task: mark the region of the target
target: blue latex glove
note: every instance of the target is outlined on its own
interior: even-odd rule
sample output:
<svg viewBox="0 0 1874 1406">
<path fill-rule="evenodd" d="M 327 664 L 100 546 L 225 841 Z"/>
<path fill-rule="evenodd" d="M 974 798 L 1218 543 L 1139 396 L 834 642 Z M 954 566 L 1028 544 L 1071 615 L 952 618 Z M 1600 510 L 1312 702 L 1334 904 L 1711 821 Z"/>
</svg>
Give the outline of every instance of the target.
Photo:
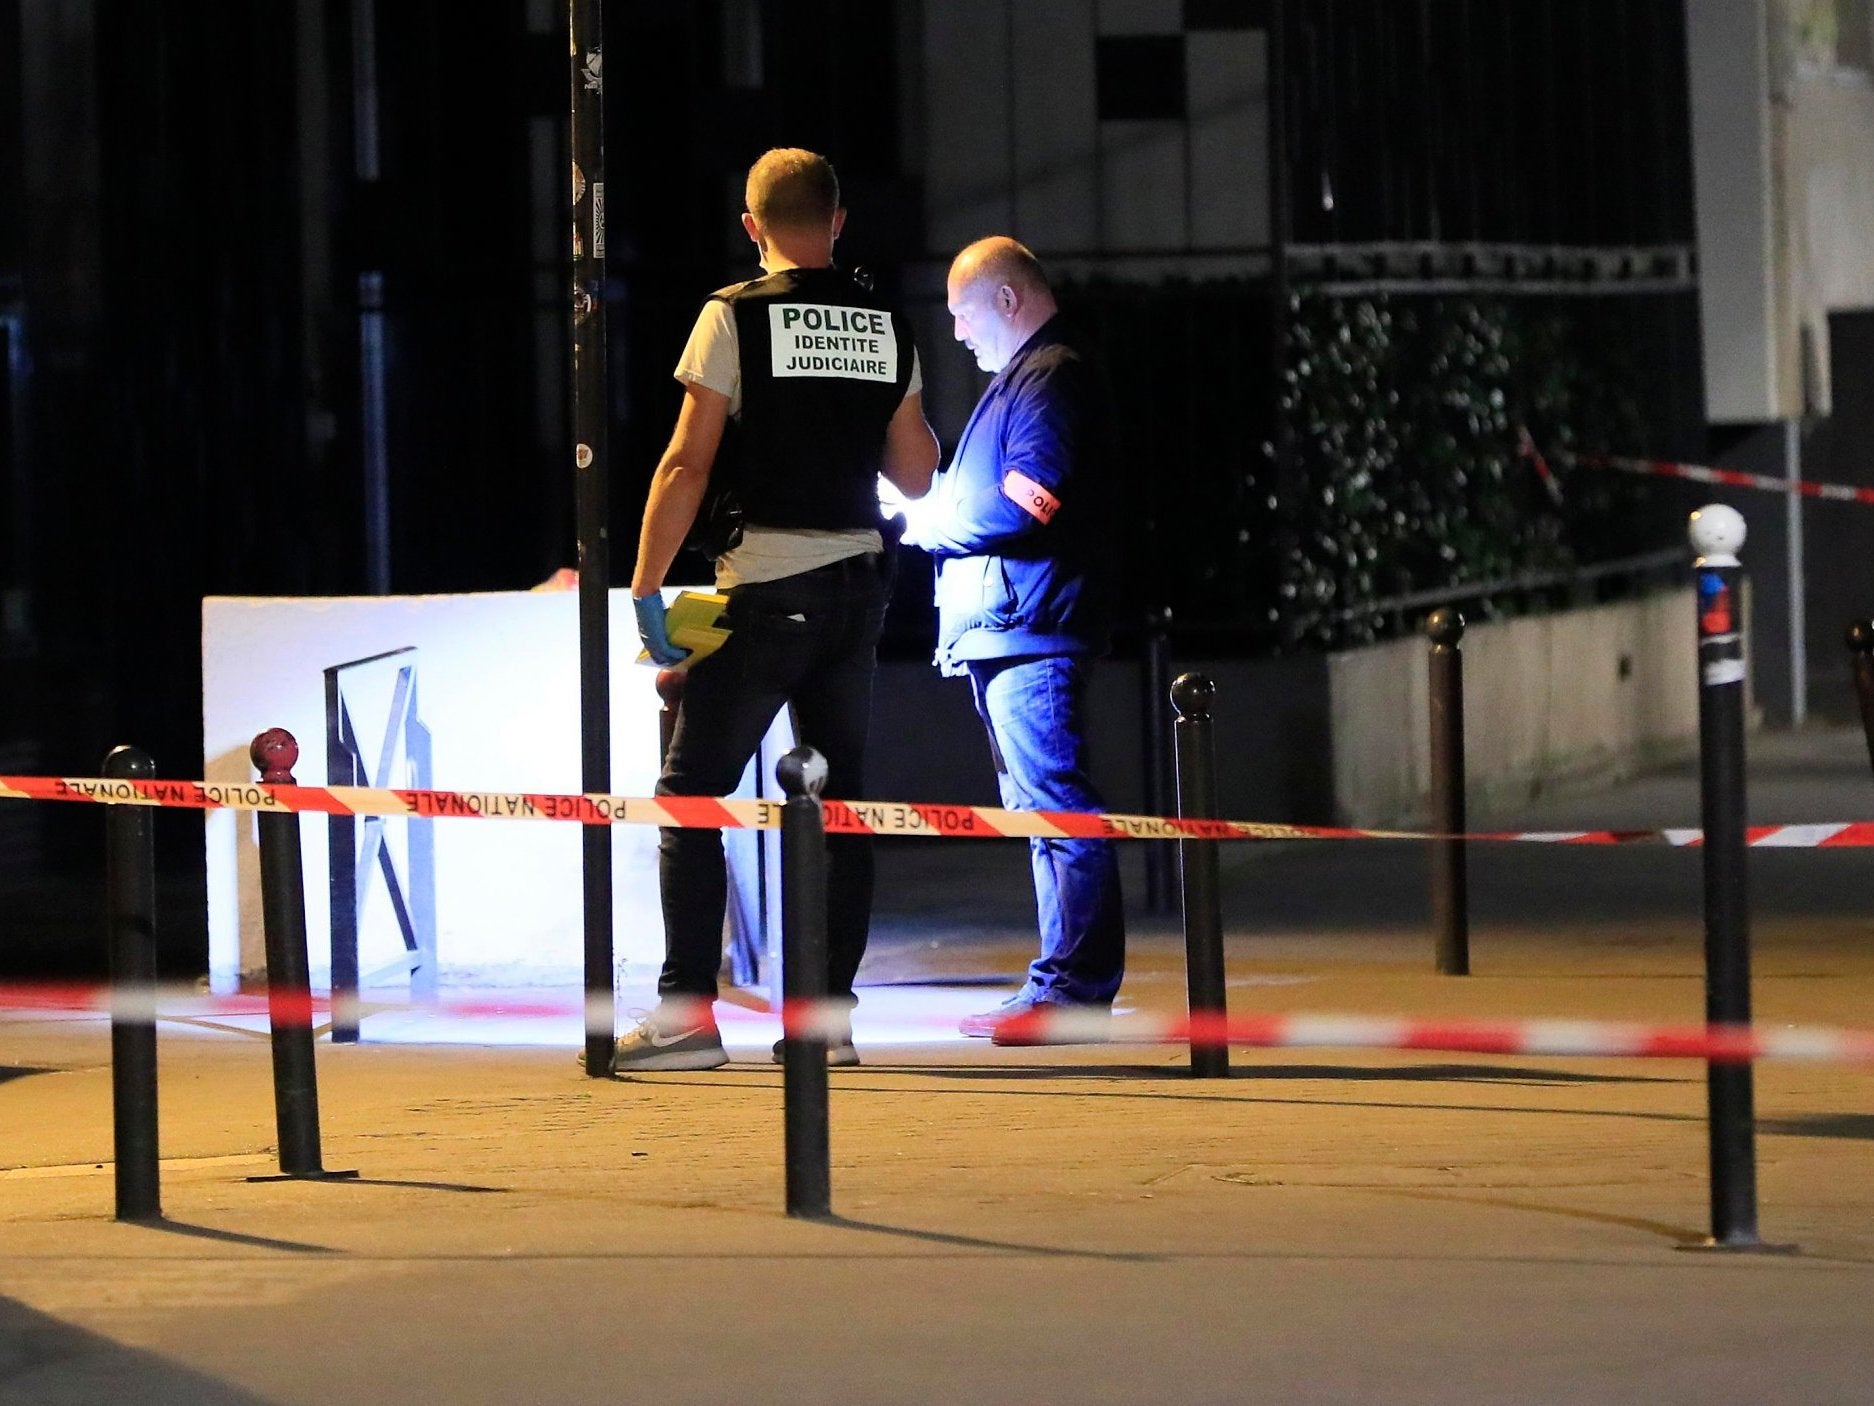
<svg viewBox="0 0 1874 1406">
<path fill-rule="evenodd" d="M 633 597 L 633 607 L 640 639 L 653 661 L 662 666 L 673 666 L 688 657 L 690 651 L 673 645 L 667 636 L 666 611 L 661 593 L 654 592 L 644 597 Z"/>
</svg>

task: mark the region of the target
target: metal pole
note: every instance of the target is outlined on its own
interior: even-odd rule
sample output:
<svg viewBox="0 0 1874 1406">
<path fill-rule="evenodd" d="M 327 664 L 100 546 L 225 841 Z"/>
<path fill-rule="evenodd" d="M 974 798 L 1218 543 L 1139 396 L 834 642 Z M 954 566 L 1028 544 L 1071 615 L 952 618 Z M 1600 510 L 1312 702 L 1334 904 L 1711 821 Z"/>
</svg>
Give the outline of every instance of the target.
<svg viewBox="0 0 1874 1406">
<path fill-rule="evenodd" d="M 1786 508 L 1788 626 L 1790 634 L 1791 724 L 1797 727 L 1804 725 L 1807 713 L 1806 586 L 1803 499 L 1799 493 L 1792 491 L 1785 495 Z M 1801 420 L 1796 417 L 1784 421 L 1784 449 L 1785 477 L 1792 484 L 1800 482 L 1802 474 Z"/>
<path fill-rule="evenodd" d="M 1143 652 L 1143 706 L 1145 733 L 1143 753 L 1146 810 L 1154 816 L 1169 813 L 1175 788 L 1168 742 L 1172 730 L 1168 704 L 1171 679 L 1169 630 L 1172 613 L 1168 608 L 1150 612 Z M 1176 852 L 1169 842 L 1147 842 L 1145 846 L 1145 886 L 1147 911 L 1158 913 L 1171 910 Z"/>
<path fill-rule="evenodd" d="M 1852 666 L 1858 700 L 1871 766 L 1874 766 L 1874 620 L 1855 621 L 1846 632 L 1847 644 L 1852 656 Z"/>
<path fill-rule="evenodd" d="M 388 347 L 383 260 L 386 250 L 374 240 L 356 279 L 359 347 L 361 457 L 363 473 L 364 535 L 368 584 L 371 594 L 388 594 L 391 588 L 389 443 L 388 436 Z M 353 123 L 353 164 L 359 200 L 373 200 L 382 174 L 376 0 L 351 0 Z"/>
<path fill-rule="evenodd" d="M 570 72 L 573 173 L 572 415 L 574 448 L 579 610 L 581 771 L 583 789 L 590 793 L 611 790 L 609 675 L 609 508 L 605 293 L 605 194 L 601 0 L 570 0 Z M 615 1034 L 612 831 L 609 826 L 583 826 L 583 905 L 586 1073 L 593 1078 L 608 1078 Z"/>
<path fill-rule="evenodd" d="M 1228 1078 L 1229 1051 L 1222 1034 L 1227 1018 L 1218 854 L 1215 841 L 1185 839 L 1178 844 L 1183 881 L 1183 908 L 1186 950 L 1191 1073 L 1196 1078 Z M 1178 787 L 1179 818 L 1217 818 L 1212 712 L 1216 689 L 1213 680 L 1198 673 L 1186 673 L 1171 684 L 1170 697 L 1178 715 L 1175 725 Z"/>
<path fill-rule="evenodd" d="M 299 814 L 262 811 L 257 816 L 279 1164 L 285 1178 L 319 1178 L 355 1175 L 324 1170 L 322 1163 L 313 1033 Z M 286 729 L 273 728 L 254 737 L 249 756 L 266 784 L 295 785 L 292 769 L 299 755 L 296 739 Z"/>
<path fill-rule="evenodd" d="M 820 796 L 828 774 L 825 759 L 810 747 L 797 747 L 781 757 L 775 772 L 783 790 L 781 878 L 783 915 L 784 1114 L 787 1215 L 800 1218 L 824 1218 L 831 1215 L 827 1039 L 817 1020 L 827 998 L 828 973 L 825 827 Z"/>
<path fill-rule="evenodd" d="M 106 817 L 106 903 L 109 970 L 114 1000 L 111 1027 L 115 1195 L 115 1218 L 124 1221 L 161 1220 L 159 1175 L 156 1029 L 152 1009 L 156 987 L 153 811 L 142 806 L 108 806 Z M 102 768 L 105 777 L 141 780 L 155 777 L 154 763 L 146 751 L 121 745 L 107 755 Z"/>
<path fill-rule="evenodd" d="M 350 814 L 327 816 L 328 915 L 329 982 L 332 1004 L 331 1039 L 333 1043 L 358 1043 L 360 1036 L 358 1001 L 359 977 L 359 916 L 357 860 L 358 819 Z M 371 785 L 354 750 L 348 746 L 344 728 L 345 706 L 338 669 L 328 668 L 324 673 L 326 728 L 327 783 L 331 785 Z"/>
<path fill-rule="evenodd" d="M 1429 664 L 1431 824 L 1439 837 L 1430 841 L 1432 922 L 1434 930 L 1436 971 L 1441 974 L 1469 975 L 1467 845 L 1460 837 L 1466 832 L 1466 771 L 1464 733 L 1462 638 L 1465 623 L 1460 611 L 1446 607 L 1432 612 L 1425 629 L 1431 640 Z"/>
<path fill-rule="evenodd" d="M 1716 1025 L 1747 1026 L 1751 1021 L 1746 845 L 1744 702 L 1745 669 L 1739 613 L 1741 568 L 1736 552 L 1746 538 L 1742 516 L 1725 505 L 1708 505 L 1691 515 L 1690 537 L 1698 556 L 1695 566 L 1700 676 L 1700 728 L 1707 1022 Z M 1758 1245 L 1754 1151 L 1753 1066 L 1707 1063 L 1712 1246 L 1728 1248 Z"/>
</svg>

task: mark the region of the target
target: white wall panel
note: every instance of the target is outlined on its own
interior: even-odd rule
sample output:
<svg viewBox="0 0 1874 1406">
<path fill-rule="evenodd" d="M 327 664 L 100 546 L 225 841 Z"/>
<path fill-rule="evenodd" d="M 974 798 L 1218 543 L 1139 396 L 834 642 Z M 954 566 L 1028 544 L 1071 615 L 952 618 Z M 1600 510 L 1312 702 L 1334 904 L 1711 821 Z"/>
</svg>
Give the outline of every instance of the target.
<svg viewBox="0 0 1874 1406">
<path fill-rule="evenodd" d="M 447 596 L 343 598 L 208 598 L 203 605 L 204 778 L 224 782 L 252 782 L 247 744 L 267 727 L 284 726 L 301 744 L 295 776 L 303 784 L 323 785 L 327 774 L 323 668 L 414 645 L 420 716 L 433 735 L 434 784 L 438 789 L 570 793 L 580 791 L 577 598 L 573 591 Z M 445 986 L 577 984 L 583 967 L 581 826 L 553 821 L 455 819 L 435 821 L 437 961 Z M 265 970 L 254 814 L 218 810 L 205 817 L 211 979 L 223 993 Z M 654 670 L 634 663 L 640 651 L 626 590 L 611 592 L 612 790 L 648 797 L 658 772 L 658 712 Z M 626 969 L 653 971 L 664 955 L 653 826 L 613 827 L 615 946 Z M 329 979 L 328 827 L 316 816 L 302 819 L 310 964 L 315 985 Z M 402 949 L 388 912 L 373 900 L 360 933 L 364 971 Z M 375 756 L 385 719 L 362 710 L 354 718 L 367 751 Z"/>
<path fill-rule="evenodd" d="M 1716 422 L 1753 422 L 1784 418 L 1801 410 L 1778 375 L 1775 245 L 1773 231 L 1772 148 L 1767 17 L 1763 0 L 1699 0 L 1687 13 L 1701 310 L 1708 416 Z"/>
</svg>

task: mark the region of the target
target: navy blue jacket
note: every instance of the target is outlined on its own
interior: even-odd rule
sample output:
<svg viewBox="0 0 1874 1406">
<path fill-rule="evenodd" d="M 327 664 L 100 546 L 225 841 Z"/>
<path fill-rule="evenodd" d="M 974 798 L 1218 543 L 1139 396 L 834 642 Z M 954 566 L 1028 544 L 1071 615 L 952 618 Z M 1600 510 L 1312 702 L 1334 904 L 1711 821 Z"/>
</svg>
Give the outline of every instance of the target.
<svg viewBox="0 0 1874 1406">
<path fill-rule="evenodd" d="M 1058 314 L 1037 330 L 986 388 L 931 496 L 934 500 L 912 540 L 937 558 L 936 599 L 939 617 L 936 663 L 947 674 L 965 673 L 968 661 L 1020 656 L 1104 653 L 1110 642 L 1113 495 L 1104 383 L 1097 365 Z"/>
</svg>

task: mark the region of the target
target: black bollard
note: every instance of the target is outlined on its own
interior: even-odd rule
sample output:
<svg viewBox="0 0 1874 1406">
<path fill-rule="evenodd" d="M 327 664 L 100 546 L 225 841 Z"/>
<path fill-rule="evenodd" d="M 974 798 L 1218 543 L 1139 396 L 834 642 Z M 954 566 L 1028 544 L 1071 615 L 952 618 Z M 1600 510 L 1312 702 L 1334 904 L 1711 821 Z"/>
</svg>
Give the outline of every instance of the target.
<svg viewBox="0 0 1874 1406">
<path fill-rule="evenodd" d="M 322 1167 L 299 816 L 294 813 L 263 810 L 257 814 L 278 1148 L 281 1175 L 292 1180 L 356 1176 L 356 1172 L 329 1172 Z M 295 785 L 291 770 L 298 758 L 297 742 L 287 730 L 275 727 L 255 737 L 249 755 L 266 784 Z"/>
<path fill-rule="evenodd" d="M 1434 931 L 1436 971 L 1441 974 L 1469 975 L 1467 845 L 1460 837 L 1467 829 L 1462 655 L 1461 644 L 1465 623 L 1460 611 L 1447 607 L 1432 612 L 1425 627 L 1431 642 L 1429 665 L 1431 826 L 1439 837 L 1430 842 L 1432 919 Z"/>
<path fill-rule="evenodd" d="M 1741 566 L 1735 552 L 1745 539 L 1743 518 L 1727 505 L 1710 505 L 1691 514 L 1690 537 L 1698 558 L 1695 564 L 1700 682 L 1699 696 L 1707 1021 L 1714 1025 L 1747 1026 L 1751 1021 L 1745 784 L 1744 678 L 1740 609 Z M 1753 1066 L 1708 1063 L 1708 1127 L 1711 1197 L 1711 1247 L 1752 1248 L 1759 1246 L 1754 1159 Z"/>
<path fill-rule="evenodd" d="M 1874 766 L 1874 620 L 1855 621 L 1847 630 L 1847 644 L 1852 656 L 1852 665 L 1857 695 L 1871 766 Z"/>
<path fill-rule="evenodd" d="M 124 1221 L 160 1221 L 156 1029 L 154 1015 L 156 980 L 153 813 L 143 806 L 112 805 L 106 811 L 106 902 L 108 963 L 113 999 L 111 1030 L 115 1195 L 115 1218 Z M 106 777 L 137 780 L 152 779 L 156 770 L 150 755 L 135 747 L 119 746 L 106 755 L 102 770 Z"/>
<path fill-rule="evenodd" d="M 775 772 L 786 798 L 782 811 L 781 870 L 783 920 L 784 1140 L 787 1215 L 799 1218 L 830 1217 L 830 1160 L 827 1040 L 820 1022 L 828 993 L 826 841 L 820 794 L 828 774 L 825 759 L 810 747 L 797 747 L 780 758 Z"/>
<path fill-rule="evenodd" d="M 1170 609 L 1159 609 L 1148 614 L 1142 660 L 1144 745 L 1142 753 L 1146 813 L 1165 816 L 1172 808 L 1175 783 L 1170 753 L 1171 719 L 1168 705 L 1170 686 Z M 1147 841 L 1144 846 L 1145 870 L 1145 904 L 1148 912 L 1162 913 L 1171 911 L 1175 886 L 1176 850 L 1171 842 Z"/>
<path fill-rule="evenodd" d="M 1186 950 L 1191 1072 L 1195 1078 L 1229 1077 L 1229 1051 L 1223 1031 L 1227 1018 L 1218 853 L 1215 840 L 1179 840 Z M 1175 725 L 1179 818 L 1217 818 L 1212 709 L 1216 691 L 1214 682 L 1204 675 L 1188 672 L 1171 685 L 1170 696 L 1178 715 Z"/>
</svg>

